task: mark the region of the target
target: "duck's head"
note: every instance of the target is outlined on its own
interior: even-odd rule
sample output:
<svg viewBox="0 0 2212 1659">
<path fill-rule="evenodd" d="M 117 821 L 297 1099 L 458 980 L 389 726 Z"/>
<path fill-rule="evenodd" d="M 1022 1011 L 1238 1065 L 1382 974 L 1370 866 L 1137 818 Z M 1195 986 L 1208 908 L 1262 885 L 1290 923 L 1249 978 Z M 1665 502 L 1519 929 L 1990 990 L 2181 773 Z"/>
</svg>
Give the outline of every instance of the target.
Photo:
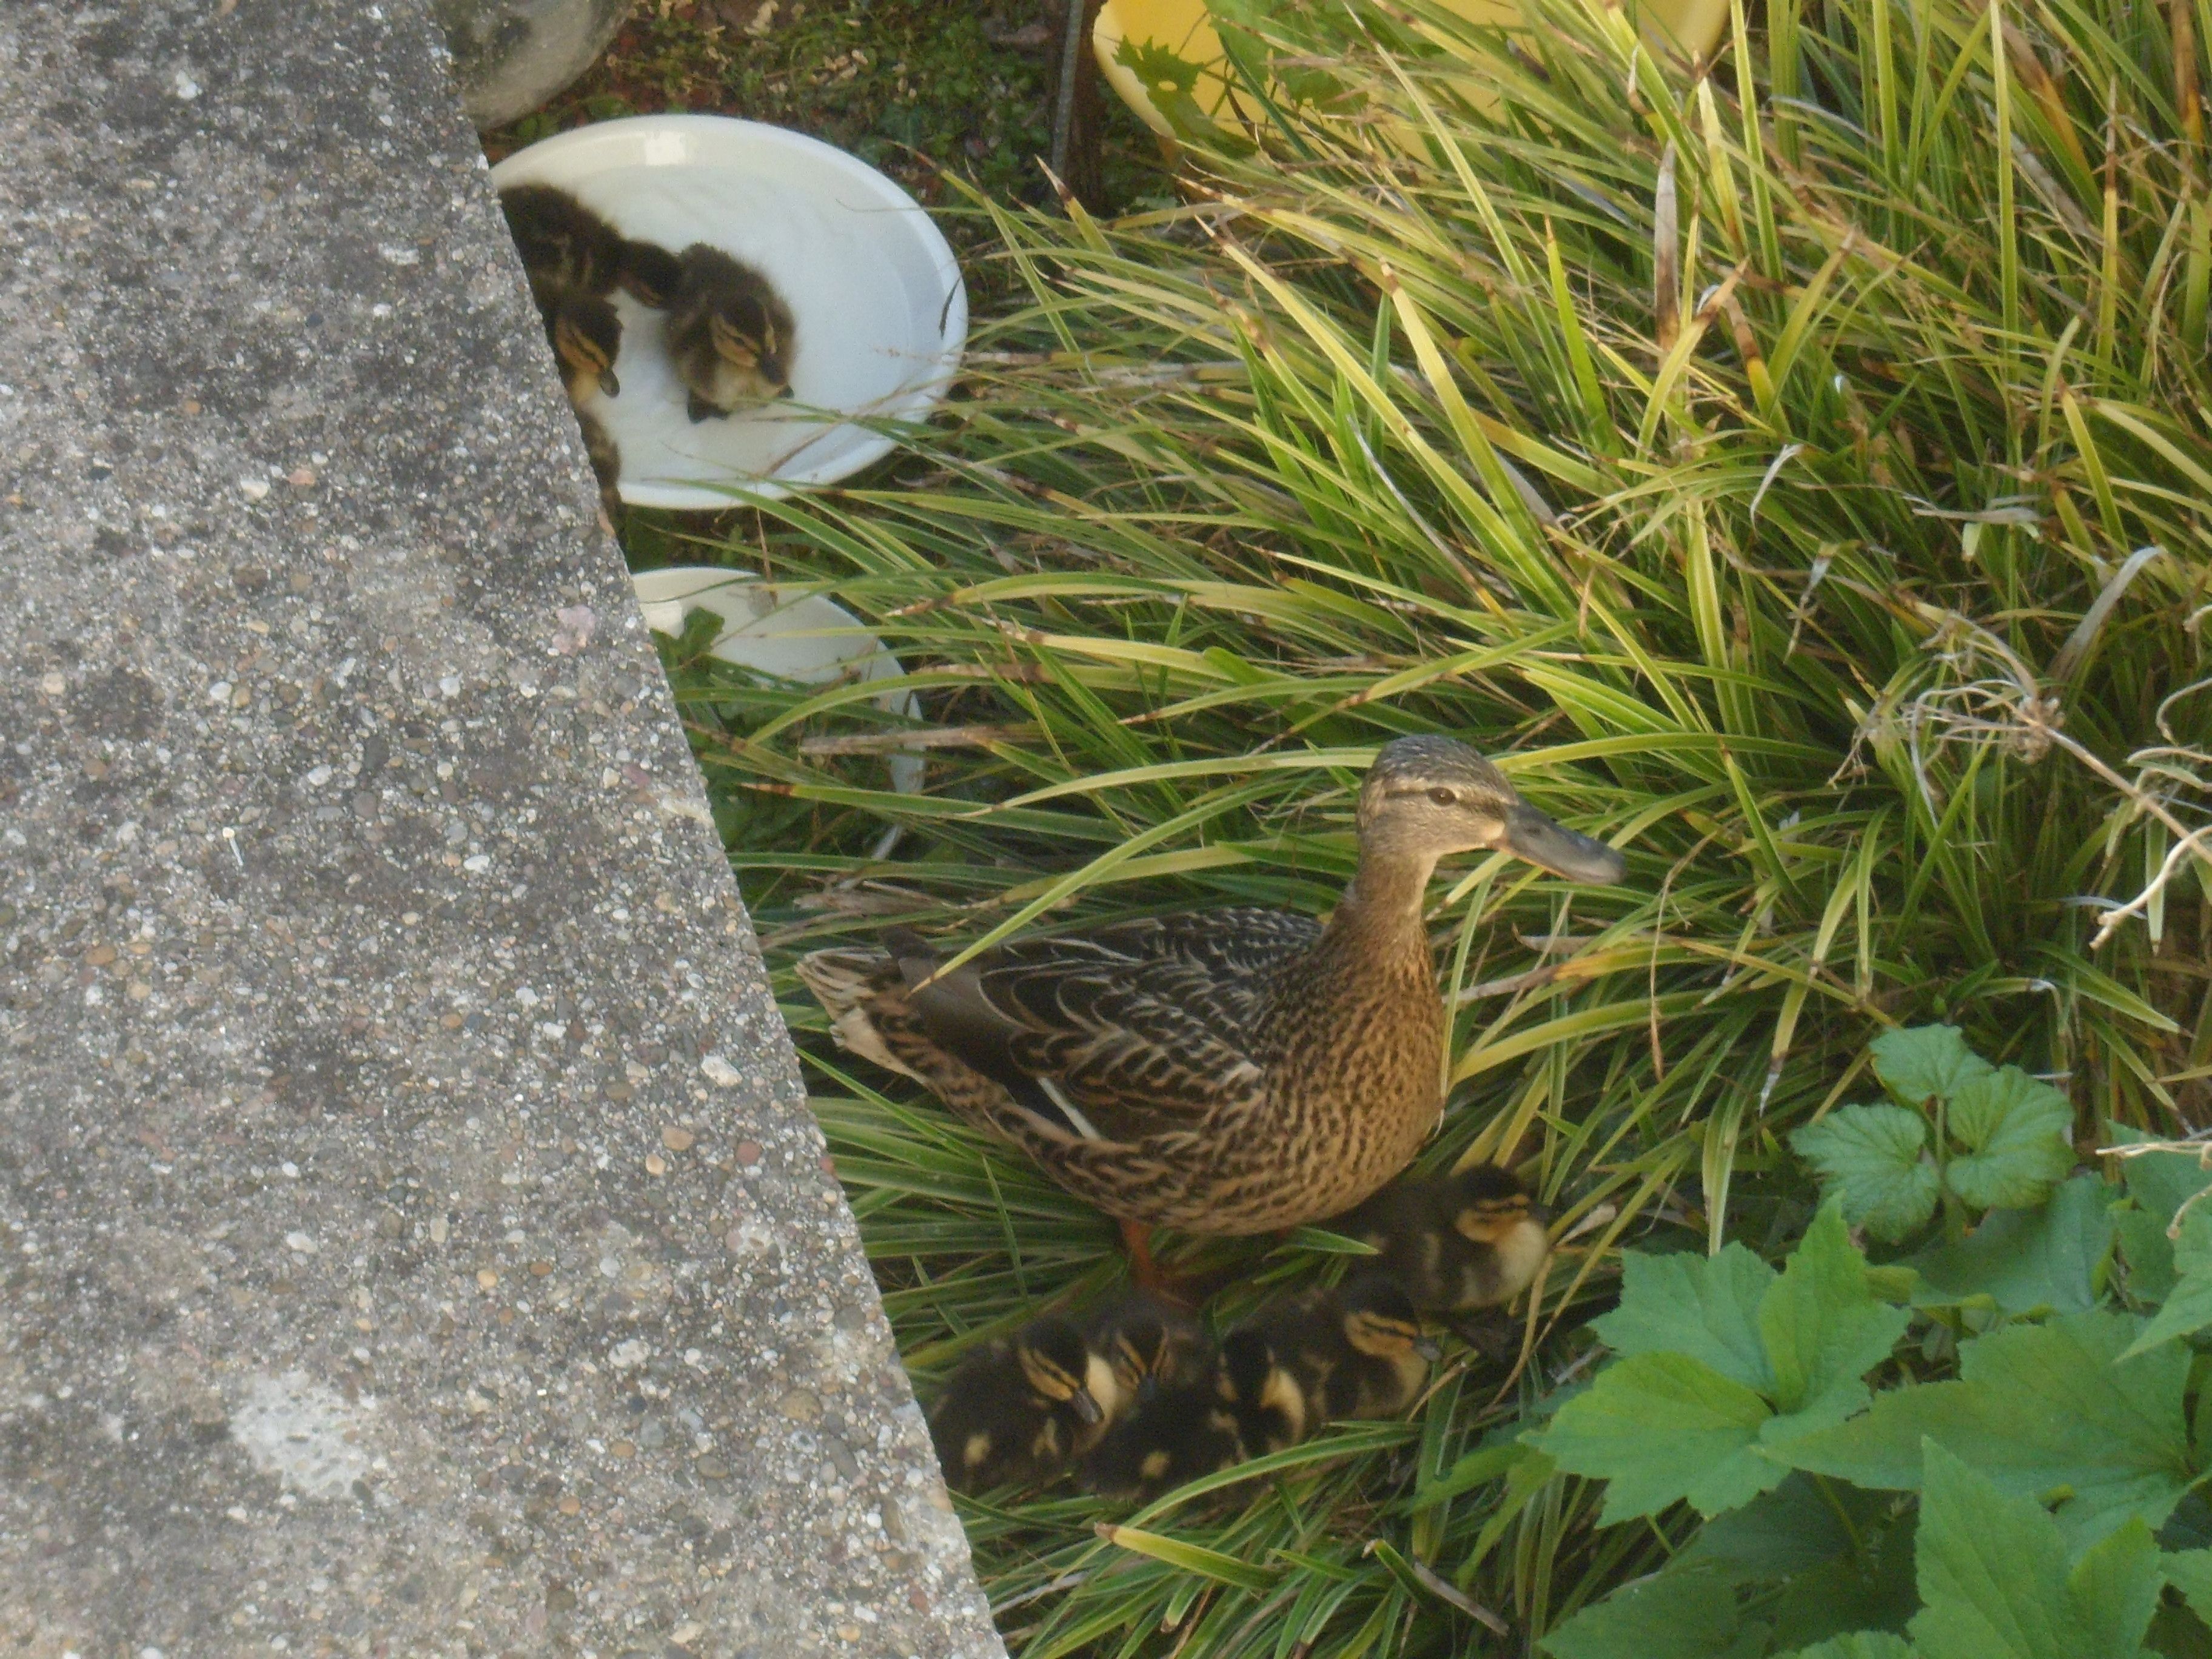
<svg viewBox="0 0 2212 1659">
<path fill-rule="evenodd" d="M 1049 1315 L 1024 1326 L 1014 1338 L 1014 1353 L 1024 1380 L 1038 1401 L 1048 1407 L 1067 1406 L 1085 1425 L 1101 1421 L 1102 1409 L 1085 1382 L 1090 1355 L 1080 1333 L 1068 1321 Z"/>
<path fill-rule="evenodd" d="M 1362 848 L 1395 856 L 1432 860 L 1449 854 L 1480 850 L 1504 850 L 1563 878 L 1601 885 L 1618 883 L 1626 871 L 1619 852 L 1562 825 L 1522 800 L 1502 772 L 1468 747 L 1446 737 L 1425 735 L 1395 738 L 1383 746 L 1364 781 L 1357 817 Z"/>
<path fill-rule="evenodd" d="M 708 318 L 709 338 L 718 356 L 735 374 L 749 400 L 763 402 L 791 396 L 790 371 L 791 332 L 787 316 L 759 296 L 743 292 L 728 297 Z"/>
<path fill-rule="evenodd" d="M 622 344 L 622 325 L 613 307 L 602 299 L 579 295 L 564 301 L 556 312 L 551 323 L 552 342 L 567 374 L 573 398 L 579 390 L 587 392 L 594 386 L 611 398 L 619 393 L 619 383 L 612 366 Z"/>
<path fill-rule="evenodd" d="M 1418 1314 L 1404 1289 L 1393 1279 L 1377 1275 L 1354 1281 L 1341 1291 L 1342 1325 L 1345 1339 L 1355 1351 L 1372 1358 L 1395 1360 L 1411 1353 L 1432 1362 L 1440 1355 L 1438 1346 L 1423 1334 Z"/>
<path fill-rule="evenodd" d="M 1454 1177 L 1458 1204 L 1453 1220 L 1454 1229 L 1474 1243 L 1497 1244 L 1530 1225 L 1540 1231 L 1549 1214 L 1510 1170 L 1494 1164 L 1479 1164 L 1461 1171 Z"/>
</svg>

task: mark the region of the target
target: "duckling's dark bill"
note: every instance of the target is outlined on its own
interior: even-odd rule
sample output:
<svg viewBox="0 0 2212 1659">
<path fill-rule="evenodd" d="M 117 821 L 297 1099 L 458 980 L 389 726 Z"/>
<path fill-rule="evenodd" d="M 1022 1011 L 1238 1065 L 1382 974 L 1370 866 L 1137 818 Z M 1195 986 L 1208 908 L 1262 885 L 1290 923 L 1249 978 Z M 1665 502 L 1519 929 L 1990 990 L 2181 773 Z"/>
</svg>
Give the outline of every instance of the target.
<svg viewBox="0 0 2212 1659">
<path fill-rule="evenodd" d="M 1625 860 L 1619 852 L 1594 839 L 1562 826 L 1545 814 L 1524 804 L 1516 804 L 1507 813 L 1504 847 L 1521 859 L 1569 879 L 1601 885 L 1617 884 L 1625 874 Z"/>
</svg>

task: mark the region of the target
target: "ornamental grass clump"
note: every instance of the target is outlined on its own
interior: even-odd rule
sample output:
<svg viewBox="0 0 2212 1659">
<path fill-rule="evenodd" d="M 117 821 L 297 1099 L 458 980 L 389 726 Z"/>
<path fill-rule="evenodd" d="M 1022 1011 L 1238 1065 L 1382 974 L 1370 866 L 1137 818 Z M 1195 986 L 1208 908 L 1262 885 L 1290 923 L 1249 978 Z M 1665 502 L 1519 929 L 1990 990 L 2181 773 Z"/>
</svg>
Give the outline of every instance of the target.
<svg viewBox="0 0 2212 1659">
<path fill-rule="evenodd" d="M 1127 1515 L 1061 1486 L 963 1507 L 1005 1629 L 1024 1655 L 1438 1655 L 1543 1647 L 1572 1659 L 1621 1652 L 1572 1617 L 1690 1542 L 1704 1513 L 1663 1483 L 1607 1515 L 1600 1455 L 1529 1455 L 1567 1381 L 1587 1377 L 1621 1273 L 1618 1246 L 1784 1255 L 1849 1161 L 1830 1118 L 1883 1098 L 1869 1047 L 1887 1030 L 1946 1023 L 1986 1061 L 2056 1089 L 2071 1122 L 2036 1121 L 2062 1163 L 2118 1124 L 2171 1135 L 2201 1113 L 2212 1047 L 2200 832 L 2212 799 L 2203 643 L 2212 416 L 2205 354 L 2212 218 L 2196 14 L 2186 5 L 1849 0 L 1733 25 L 1705 73 L 1653 54 L 1618 9 L 1528 0 L 1524 29 L 1483 31 L 1426 3 L 1358 3 L 1254 15 L 1229 33 L 1271 125 L 1190 150 L 1182 199 L 1122 221 L 997 212 L 1001 258 L 1028 302 L 978 331 L 967 397 L 887 482 L 763 505 L 760 533 L 729 556 L 836 596 L 902 657 L 921 723 L 881 713 L 879 680 L 813 689 L 741 684 L 682 645 L 670 660 L 907 1358 L 926 1385 L 975 1343 L 1119 1278 L 1109 1227 L 911 1090 L 840 1053 L 787 971 L 795 954 L 900 923 L 954 941 L 1224 902 L 1321 910 L 1348 875 L 1358 771 L 1393 735 L 1448 732 L 1497 758 L 1530 802 L 1627 854 L 1619 888 L 1575 890 L 1495 857 L 1451 872 L 1431 894 L 1440 972 L 1455 1014 L 1446 1121 L 1423 1166 L 1498 1157 L 1525 1166 L 1566 1226 L 1608 1213 L 1556 1259 L 1517 1371 L 1461 1358 L 1407 1422 L 1346 1428 Z M 1885 1239 L 1938 1224 L 1955 1254 L 1975 1226 L 1972 1123 L 1892 1125 L 1897 1192 L 1844 1185 L 1837 1202 Z M 1224 1284 L 1223 1312 L 1343 1266 L 1335 1240 L 1170 1243 L 1170 1262 Z M 1904 1347 L 1923 1382 L 1956 1362 L 1966 1297 L 1922 1308 Z M 1850 1306 L 1877 1395 L 1899 1321 Z M 1747 1422 L 1805 1410 L 1788 1384 L 1741 1386 Z M 924 793 L 892 793 L 883 760 L 906 744 L 928 757 Z M 1981 1489 L 1947 1463 L 1927 1488 L 1954 1510 Z M 1821 1273 L 1852 1258 L 1839 1231 L 1820 1235 Z"/>
</svg>

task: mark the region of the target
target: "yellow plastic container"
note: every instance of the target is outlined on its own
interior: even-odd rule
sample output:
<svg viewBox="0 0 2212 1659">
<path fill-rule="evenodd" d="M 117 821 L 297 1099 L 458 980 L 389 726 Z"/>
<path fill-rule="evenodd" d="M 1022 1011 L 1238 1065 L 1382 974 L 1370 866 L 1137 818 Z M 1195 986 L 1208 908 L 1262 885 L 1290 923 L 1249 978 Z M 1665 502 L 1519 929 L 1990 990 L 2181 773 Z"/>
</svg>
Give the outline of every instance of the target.
<svg viewBox="0 0 2212 1659">
<path fill-rule="evenodd" d="M 1106 81 L 1137 115 L 1161 137 L 1173 139 L 1174 128 L 1153 101 L 1180 91 L 1172 81 L 1150 86 L 1118 56 L 1124 41 L 1163 48 L 1200 71 L 1190 94 L 1200 112 L 1227 127 L 1236 121 L 1231 97 L 1236 82 L 1203 0 L 1103 0 L 1093 31 L 1093 49 Z M 1728 0 L 1647 0 L 1643 9 L 1645 38 L 1655 52 L 1674 56 L 1704 56 L 1717 45 L 1729 15 Z M 1510 0 L 1440 0 L 1444 8 L 1478 24 L 1511 26 L 1520 19 L 1519 7 Z M 1462 90 L 1478 108 L 1489 102 L 1485 91 L 1470 79 Z"/>
</svg>

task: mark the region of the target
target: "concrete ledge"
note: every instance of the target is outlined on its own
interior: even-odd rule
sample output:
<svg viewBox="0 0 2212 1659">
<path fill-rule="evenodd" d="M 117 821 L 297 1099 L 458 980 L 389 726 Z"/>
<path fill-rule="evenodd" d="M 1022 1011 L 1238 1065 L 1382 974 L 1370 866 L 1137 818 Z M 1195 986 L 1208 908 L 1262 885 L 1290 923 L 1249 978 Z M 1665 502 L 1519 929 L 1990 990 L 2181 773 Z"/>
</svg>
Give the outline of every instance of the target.
<svg viewBox="0 0 2212 1659">
<path fill-rule="evenodd" d="M 997 1655 L 992 1631 L 687 755 L 443 60 L 418 0 L 20 0 L 0 11 L 0 1650 L 47 1656 L 299 1654 Z"/>
</svg>

